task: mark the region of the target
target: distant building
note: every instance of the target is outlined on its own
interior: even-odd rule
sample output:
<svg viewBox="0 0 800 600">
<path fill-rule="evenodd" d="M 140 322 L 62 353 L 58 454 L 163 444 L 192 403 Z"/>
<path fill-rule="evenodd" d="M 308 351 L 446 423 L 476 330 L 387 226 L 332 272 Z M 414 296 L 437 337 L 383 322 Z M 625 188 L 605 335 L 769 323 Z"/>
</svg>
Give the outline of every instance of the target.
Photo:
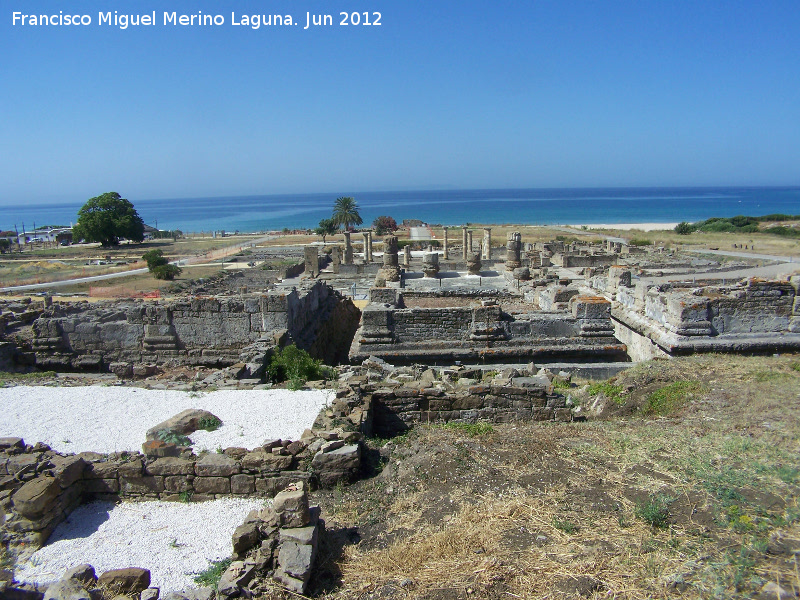
<svg viewBox="0 0 800 600">
<path fill-rule="evenodd" d="M 422 227 L 426 225 L 425 223 L 420 220 L 416 219 L 404 219 L 401 225 L 404 227 Z"/>
</svg>

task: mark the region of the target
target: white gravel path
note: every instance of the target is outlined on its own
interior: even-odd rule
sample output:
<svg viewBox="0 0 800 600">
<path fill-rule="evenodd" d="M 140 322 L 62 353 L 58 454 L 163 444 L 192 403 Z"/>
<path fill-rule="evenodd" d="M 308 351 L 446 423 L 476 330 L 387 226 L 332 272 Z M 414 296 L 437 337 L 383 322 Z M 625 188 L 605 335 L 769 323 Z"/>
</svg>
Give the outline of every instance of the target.
<svg viewBox="0 0 800 600">
<path fill-rule="evenodd" d="M 311 427 L 320 410 L 331 402 L 335 394 L 329 391 L 252 390 L 228 390 L 205 393 L 146 389 L 116 386 L 60 387 L 19 386 L 0 389 L 0 437 L 11 436 L 23 437 L 26 443 L 45 442 L 57 451 L 66 453 L 140 451 L 148 429 L 188 408 L 206 409 L 222 420 L 223 425 L 215 432 L 198 431 L 190 436 L 197 451 L 235 446 L 251 449 L 272 438 L 298 440 L 304 429 Z"/>
<path fill-rule="evenodd" d="M 111 569 L 133 567 L 148 568 L 151 572 L 151 586 L 160 587 L 163 593 L 199 587 L 193 580 L 195 574 L 208 568 L 211 562 L 229 557 L 231 553 L 231 536 L 235 528 L 243 522 L 249 511 L 266 505 L 264 500 L 231 498 L 193 504 L 165 502 L 126 502 L 116 505 L 106 502 L 95 502 L 79 507 L 55 531 L 47 545 L 33 554 L 29 560 L 17 567 L 15 574 L 16 580 L 32 583 L 49 583 L 61 578 L 67 569 L 85 563 L 92 564 L 98 574 Z"/>
</svg>

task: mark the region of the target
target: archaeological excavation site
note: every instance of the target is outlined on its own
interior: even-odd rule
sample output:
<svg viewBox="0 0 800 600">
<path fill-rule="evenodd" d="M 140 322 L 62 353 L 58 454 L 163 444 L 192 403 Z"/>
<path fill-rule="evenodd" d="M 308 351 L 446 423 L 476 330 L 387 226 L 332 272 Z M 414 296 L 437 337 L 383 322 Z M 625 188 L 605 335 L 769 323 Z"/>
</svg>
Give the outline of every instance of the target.
<svg viewBox="0 0 800 600">
<path fill-rule="evenodd" d="M 0 433 L 0 523 L 6 567 L 0 587 L 1 598 L 32 600 L 129 597 L 144 600 L 325 595 L 366 598 L 463 596 L 425 596 L 412 577 L 395 582 L 396 594 L 346 588 L 347 567 L 332 567 L 362 535 L 362 547 L 383 550 L 378 542 L 366 542 L 370 527 L 343 527 L 342 496 L 351 486 L 365 504 L 369 494 L 397 495 L 397 484 L 377 484 L 381 477 L 418 475 L 429 466 L 403 467 L 415 455 L 397 441 L 432 431 L 511 431 L 528 427 L 579 429 L 618 413 L 629 419 L 619 395 L 634 393 L 637 384 L 615 384 L 626 370 L 698 357 L 776 356 L 800 351 L 800 276 L 763 276 L 752 264 L 689 254 L 669 247 L 628 245 L 625 240 L 526 242 L 516 230 L 493 240 L 491 228 L 437 229 L 435 240 L 411 241 L 359 231 L 328 244 L 252 248 L 243 259 L 254 267 L 224 271 L 170 297 L 67 301 L 48 295 L 23 299 L 0 299 L 0 371 L 17 375 L 0 389 L 4 417 Z M 217 507 L 197 518 L 191 536 L 210 548 L 212 536 L 223 539 L 221 547 L 174 577 L 152 565 L 170 561 L 152 550 L 154 564 L 116 564 L 110 557 L 94 558 L 75 541 L 102 530 L 113 510 L 133 511 L 153 503 L 199 512 L 203 506 Z M 476 578 L 463 586 L 465 597 L 504 597 L 497 579 L 480 588 Z M 615 587 L 595 573 L 589 589 L 552 597 L 602 597 Z M 571 528 L 554 516 L 549 531 L 532 534 L 532 547 L 542 547 Z M 189 554 L 190 542 L 170 533 L 164 554 Z M 312 375 L 292 373 L 288 348 L 314 367 Z M 116 545 L 142 545 L 132 531 L 155 518 L 142 511 L 138 524 L 126 525 L 134 541 Z M 398 525 L 382 543 L 388 546 L 406 531 Z M 218 567 L 215 579 L 201 579 L 210 564 Z M 682 597 L 679 585 L 662 597 Z M 500 563 L 480 568 L 502 572 Z"/>
</svg>

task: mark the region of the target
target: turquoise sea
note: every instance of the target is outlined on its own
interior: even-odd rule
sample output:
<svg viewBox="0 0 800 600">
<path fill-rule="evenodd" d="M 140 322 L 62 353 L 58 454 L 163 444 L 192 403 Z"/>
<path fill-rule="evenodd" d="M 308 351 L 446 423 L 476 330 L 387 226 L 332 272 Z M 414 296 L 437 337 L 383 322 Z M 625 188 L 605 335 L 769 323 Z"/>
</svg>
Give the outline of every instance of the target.
<svg viewBox="0 0 800 600">
<path fill-rule="evenodd" d="M 619 188 L 467 190 L 378 192 L 335 192 L 320 194 L 273 195 L 231 197 L 131 200 L 146 223 L 162 229 L 179 229 L 185 232 L 194 232 L 218 230 L 248 232 L 315 227 L 321 219 L 330 217 L 333 203 L 338 196 L 351 196 L 356 199 L 365 225 L 381 215 L 393 216 L 399 224 L 403 219 L 419 219 L 430 224 L 459 225 L 470 223 L 566 224 L 697 221 L 712 217 L 728 217 L 737 215 L 800 214 L 800 187 L 703 187 L 699 188 Z M 75 222 L 83 199 L 72 203 L 0 207 L 0 230 L 32 229 L 34 225 L 69 225 Z"/>
</svg>

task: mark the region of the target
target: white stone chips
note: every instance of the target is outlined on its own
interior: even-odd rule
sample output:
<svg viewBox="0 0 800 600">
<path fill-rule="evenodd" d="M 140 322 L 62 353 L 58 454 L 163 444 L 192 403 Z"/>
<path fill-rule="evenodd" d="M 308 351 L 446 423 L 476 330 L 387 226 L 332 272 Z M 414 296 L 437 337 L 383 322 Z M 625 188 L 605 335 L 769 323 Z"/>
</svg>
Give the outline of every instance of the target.
<svg viewBox="0 0 800 600">
<path fill-rule="evenodd" d="M 134 566 L 149 569 L 151 573 L 151 586 L 160 587 L 162 592 L 179 591 L 197 587 L 193 576 L 209 567 L 210 563 L 231 556 L 231 537 L 236 527 L 242 523 L 249 511 L 264 506 L 264 499 L 229 498 L 190 504 L 167 502 L 124 502 L 117 505 L 107 502 L 94 502 L 78 507 L 65 522 L 59 525 L 46 546 L 35 552 L 29 560 L 18 566 L 14 575 L 18 581 L 47 583 L 60 579 L 66 570 L 83 563 L 92 564 L 98 575 L 108 570 Z"/>
<path fill-rule="evenodd" d="M 233 446 L 253 449 L 269 438 L 299 439 L 304 429 L 311 427 L 317 415 L 335 396 L 329 391 L 249 390 L 228 390 L 205 393 L 145 389 L 119 386 L 57 387 L 18 386 L 0 389 L 0 437 L 11 436 L 21 437 L 28 443 L 44 442 L 61 453 L 140 451 L 148 429 L 186 409 L 195 408 L 208 410 L 222 420 L 223 425 L 215 432 L 198 431 L 190 436 L 196 452 Z"/>
</svg>

